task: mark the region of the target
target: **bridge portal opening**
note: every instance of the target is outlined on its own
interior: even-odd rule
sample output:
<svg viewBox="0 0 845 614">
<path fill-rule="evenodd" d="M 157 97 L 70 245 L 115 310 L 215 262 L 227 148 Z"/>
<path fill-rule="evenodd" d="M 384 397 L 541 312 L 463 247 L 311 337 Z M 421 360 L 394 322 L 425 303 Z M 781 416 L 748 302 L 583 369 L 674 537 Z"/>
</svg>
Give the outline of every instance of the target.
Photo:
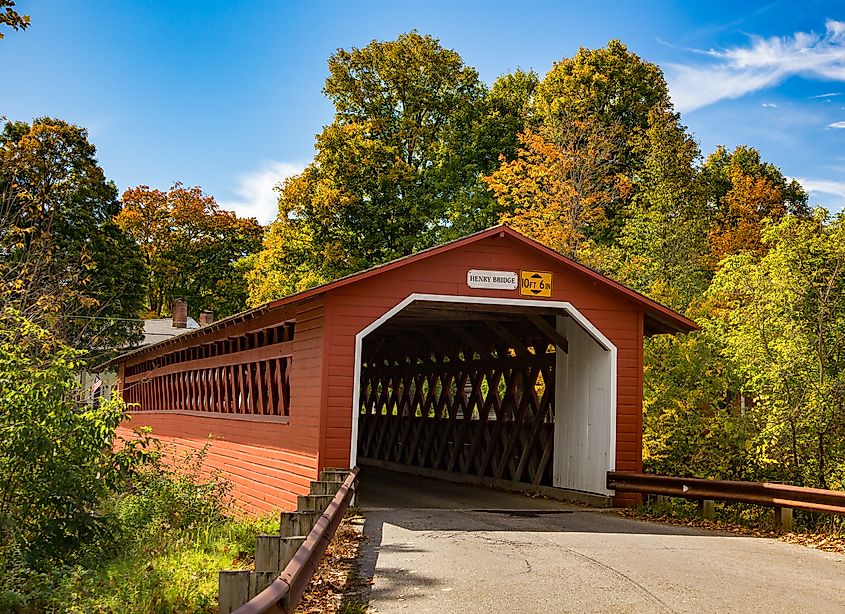
<svg viewBox="0 0 845 614">
<path fill-rule="evenodd" d="M 604 473 L 615 465 L 615 347 L 569 304 L 520 300 L 483 300 L 460 297 L 428 297 L 408 300 L 359 335 L 359 359 L 356 369 L 357 397 L 353 421 L 353 454 L 358 464 L 475 483 L 486 483 L 519 490 L 534 490 L 551 487 L 608 496 Z"/>
</svg>

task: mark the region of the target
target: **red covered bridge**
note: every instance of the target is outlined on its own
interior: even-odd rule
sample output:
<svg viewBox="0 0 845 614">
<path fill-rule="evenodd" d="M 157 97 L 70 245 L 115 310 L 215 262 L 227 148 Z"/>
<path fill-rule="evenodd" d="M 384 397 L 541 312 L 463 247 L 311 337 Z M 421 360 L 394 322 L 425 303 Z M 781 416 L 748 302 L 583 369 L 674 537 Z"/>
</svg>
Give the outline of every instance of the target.
<svg viewBox="0 0 845 614">
<path fill-rule="evenodd" d="M 276 301 L 116 358 L 122 395 L 133 404 L 131 426 L 149 425 L 158 439 L 197 449 L 211 438 L 209 464 L 224 471 L 235 485 L 234 494 L 246 510 L 292 509 L 322 468 L 373 464 L 401 471 L 578 497 L 608 498 L 604 475 L 609 470 L 641 470 L 643 335 L 691 331 L 694 323 L 659 304 L 509 229 L 500 226 Z"/>
</svg>

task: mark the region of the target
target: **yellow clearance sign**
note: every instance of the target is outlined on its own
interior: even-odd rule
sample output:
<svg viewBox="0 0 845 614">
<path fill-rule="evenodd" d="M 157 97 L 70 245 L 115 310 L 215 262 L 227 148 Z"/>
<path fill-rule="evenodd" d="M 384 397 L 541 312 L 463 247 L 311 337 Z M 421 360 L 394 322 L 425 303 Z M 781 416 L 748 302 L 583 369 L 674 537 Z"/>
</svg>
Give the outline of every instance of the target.
<svg viewBox="0 0 845 614">
<path fill-rule="evenodd" d="M 552 283 L 552 272 L 524 271 L 520 271 L 520 294 L 526 296 L 551 297 Z"/>
</svg>

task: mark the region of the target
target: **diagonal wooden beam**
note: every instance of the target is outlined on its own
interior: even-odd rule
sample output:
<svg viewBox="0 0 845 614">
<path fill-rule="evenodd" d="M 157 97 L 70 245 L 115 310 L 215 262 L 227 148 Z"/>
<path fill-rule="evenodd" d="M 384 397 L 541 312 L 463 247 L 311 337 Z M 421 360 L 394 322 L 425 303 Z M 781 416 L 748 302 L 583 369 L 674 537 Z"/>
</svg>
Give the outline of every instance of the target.
<svg viewBox="0 0 845 614">
<path fill-rule="evenodd" d="M 511 347 L 512 347 L 518 356 L 522 356 L 529 353 L 523 342 L 506 328 L 497 322 L 488 320 L 484 323 Z"/>
<path fill-rule="evenodd" d="M 547 322 L 543 317 L 535 315 L 529 315 L 528 318 L 542 333 L 555 343 L 563 352 L 568 354 L 568 340 L 554 327 Z"/>
</svg>

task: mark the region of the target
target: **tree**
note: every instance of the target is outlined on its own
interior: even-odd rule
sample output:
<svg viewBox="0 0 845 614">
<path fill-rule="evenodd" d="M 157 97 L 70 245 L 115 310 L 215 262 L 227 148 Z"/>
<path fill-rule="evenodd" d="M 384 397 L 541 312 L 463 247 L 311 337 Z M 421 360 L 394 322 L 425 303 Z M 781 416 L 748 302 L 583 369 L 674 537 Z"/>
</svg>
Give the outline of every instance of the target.
<svg viewBox="0 0 845 614">
<path fill-rule="evenodd" d="M 504 212 L 501 218 L 503 222 L 562 253 L 575 258 L 591 229 L 603 221 L 605 214 L 604 206 L 627 188 L 625 181 L 608 173 L 607 167 L 613 163 L 616 135 L 610 134 L 608 129 L 586 122 L 573 120 L 563 122 L 553 131 L 547 126 L 544 131 L 554 142 L 529 130 L 519 136 L 522 145 L 515 160 L 506 162 L 485 181 L 496 196 Z"/>
<path fill-rule="evenodd" d="M 741 403 L 736 402 L 737 377 L 723 356 L 718 338 L 705 331 L 678 336 L 658 335 L 644 340 L 643 432 L 643 464 L 647 471 L 668 475 L 686 475 L 704 478 L 754 480 L 760 476 L 756 458 L 748 452 L 746 444 L 756 435 L 756 426 L 742 410 Z"/>
<path fill-rule="evenodd" d="M 221 210 L 213 197 L 203 193 L 200 187 L 186 188 L 177 183 L 167 192 L 142 186 L 125 190 L 122 198 L 123 208 L 115 218 L 116 224 L 136 242 L 141 250 L 149 277 L 146 306 L 157 318 L 167 313 L 175 298 L 183 298 L 195 309 L 211 309 L 219 316 L 226 316 L 245 309 L 247 289 L 243 273 L 235 264 L 260 249 L 263 229 L 254 218 L 240 218 L 232 212 Z"/>
<path fill-rule="evenodd" d="M 726 354 L 754 399 L 751 417 L 759 426 L 753 444 L 758 461 L 768 476 L 823 488 L 843 488 L 845 481 L 845 359 L 842 349 L 845 345 L 845 220 L 841 215 L 831 222 L 824 210 L 816 210 L 810 218 L 787 214 L 780 221 L 766 220 L 762 226 L 763 256 L 746 250 L 722 260 L 707 295 L 712 316 L 705 323 L 712 334 L 724 340 Z"/>
<path fill-rule="evenodd" d="M 642 159 L 642 167 L 638 173 L 636 192 L 617 240 L 612 246 L 601 246 L 585 257 L 592 265 L 613 275 L 618 279 L 651 297 L 682 312 L 705 291 L 712 275 L 708 265 L 708 234 L 713 224 L 713 214 L 708 206 L 698 167 L 700 156 L 698 146 L 681 125 L 677 114 L 655 109 L 649 114 L 649 125 L 641 141 L 642 151 L 636 152 Z"/>
<path fill-rule="evenodd" d="M 553 125 L 568 121 L 600 126 L 623 135 L 613 156 L 613 164 L 607 167 L 608 178 L 624 173 L 634 185 L 639 171 L 642 167 L 647 148 L 642 145 L 650 124 L 649 115 L 654 112 L 670 113 L 672 108 L 665 79 L 659 67 L 641 59 L 618 40 L 611 40 L 605 48 L 592 50 L 583 48 L 572 58 L 565 58 L 555 64 L 536 89 L 534 99 L 534 120 L 540 125 Z M 602 232 L 596 232 L 597 238 L 604 243 L 612 242 L 624 222 L 624 213 L 633 192 L 605 204 L 607 224 Z"/>
<path fill-rule="evenodd" d="M 410 32 L 392 41 L 374 41 L 362 49 L 339 50 L 329 58 L 329 74 L 324 91 L 335 106 L 335 118 L 316 139 L 316 157 L 300 176 L 290 179 L 280 188 L 279 215 L 268 234 L 263 255 L 251 259 L 252 301 L 348 273 L 406 255 L 455 236 L 486 227 L 498 217 L 495 203 L 479 179 L 496 168 L 500 154 L 514 151 L 515 134 L 508 131 L 524 124 L 526 104 L 532 94 L 536 76 L 518 71 L 489 93 L 473 68 L 467 66 L 455 51 L 443 48 L 436 39 Z M 269 277 L 279 281 L 273 288 L 266 283 Z"/>
<path fill-rule="evenodd" d="M 485 176 L 498 169 L 502 162 L 515 160 L 520 144 L 520 134 L 529 128 L 531 120 L 531 107 L 534 91 L 539 81 L 537 75 L 531 71 L 516 70 L 512 73 L 500 76 L 478 104 L 479 109 L 467 135 L 461 135 L 450 141 L 450 147 L 458 151 L 449 157 L 457 168 L 472 168 L 468 189 L 461 192 L 448 204 L 449 212 L 448 225 L 441 229 L 442 240 L 454 239 L 498 224 L 503 211 L 500 201 L 491 197 L 490 191 L 480 184 L 477 176 Z"/>
<path fill-rule="evenodd" d="M 14 30 L 26 30 L 30 25 L 30 17 L 27 15 L 22 15 L 15 10 L 16 2 L 13 0 L 0 0 L 0 25 L 4 25 Z M 4 34 L 0 30 L 0 39 L 4 39 Z"/>
<path fill-rule="evenodd" d="M 62 340 L 74 347 L 95 350 L 127 346 L 139 338 L 140 324 L 137 318 L 142 304 L 146 280 L 137 247 L 111 220 L 121 210 L 114 184 L 106 180 L 85 130 L 58 119 L 40 118 L 31 124 L 7 122 L 0 137 L 0 250 L 5 257 L 0 262 L 3 304 L 13 306 L 28 317 L 57 333 Z"/>
<path fill-rule="evenodd" d="M 720 147 L 706 159 L 702 169 L 702 174 L 707 191 L 709 203 L 715 214 L 715 225 L 710 234 L 710 262 L 711 268 L 727 256 L 743 251 L 750 251 L 759 255 L 765 250 L 761 238 L 764 219 L 771 218 L 777 220 L 789 213 L 804 217 L 809 215 L 807 194 L 796 180 L 788 181 L 773 164 L 763 162 L 758 151 L 749 147 L 739 146 L 730 154 L 724 147 Z"/>
</svg>

